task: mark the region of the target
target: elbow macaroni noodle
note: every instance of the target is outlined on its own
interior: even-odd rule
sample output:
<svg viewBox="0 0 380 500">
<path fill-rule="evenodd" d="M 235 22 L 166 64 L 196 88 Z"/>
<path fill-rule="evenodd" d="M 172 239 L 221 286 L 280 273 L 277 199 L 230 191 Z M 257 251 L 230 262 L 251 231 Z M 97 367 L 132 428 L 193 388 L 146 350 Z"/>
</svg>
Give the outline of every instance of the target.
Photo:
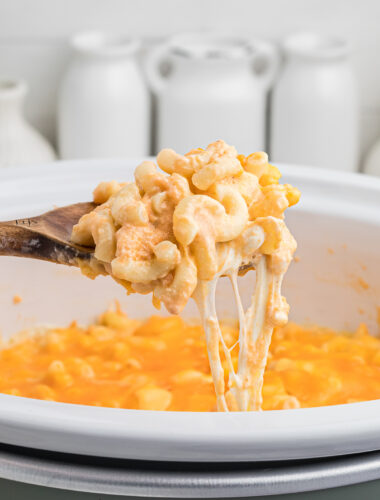
<svg viewBox="0 0 380 500">
<path fill-rule="evenodd" d="M 135 169 L 135 183 L 102 182 L 94 191 L 94 201 L 99 204 L 95 210 L 81 218 L 71 234 L 73 242 L 84 245 L 95 245 L 95 257 L 105 270 L 126 287 L 128 292 L 153 293 L 154 304 L 158 305 L 162 302 L 170 313 L 179 314 L 191 296 L 197 302 L 203 322 L 211 370 L 216 392 L 218 411 L 260 409 L 263 375 L 273 328 L 286 324 L 289 309 L 285 299 L 281 294 L 281 283 L 296 248 L 296 243 L 283 221 L 285 208 L 298 202 L 300 192 L 289 185 L 279 185 L 280 173 L 277 168 L 269 164 L 267 154 L 260 152 L 244 157 L 223 141 L 216 141 L 204 149 L 195 149 L 183 156 L 170 149 L 162 150 L 157 157 L 158 167 L 151 161 L 144 162 Z M 215 300 L 216 281 L 221 276 L 228 276 L 231 280 L 238 306 L 240 327 L 238 365 L 235 370 L 216 315 Z M 238 292 L 237 274 L 253 267 L 257 272 L 256 287 L 250 308 L 244 313 Z M 229 377 L 226 388 L 223 366 L 220 355 L 220 345 L 225 355 Z"/>
</svg>

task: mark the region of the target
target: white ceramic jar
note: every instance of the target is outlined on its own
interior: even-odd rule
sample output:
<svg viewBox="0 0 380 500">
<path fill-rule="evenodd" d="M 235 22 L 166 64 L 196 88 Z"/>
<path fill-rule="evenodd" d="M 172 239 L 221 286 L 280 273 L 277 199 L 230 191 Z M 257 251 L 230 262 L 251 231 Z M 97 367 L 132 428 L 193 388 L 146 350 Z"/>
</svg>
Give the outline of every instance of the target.
<svg viewBox="0 0 380 500">
<path fill-rule="evenodd" d="M 358 170 L 359 132 L 358 99 L 355 80 L 349 58 L 349 52 L 346 42 L 337 39 L 309 33 L 292 35 L 283 43 L 284 65 L 278 82 L 273 92 L 271 122 L 270 152 L 272 160 L 277 161 L 316 166 L 349 171 Z"/>
<path fill-rule="evenodd" d="M 364 173 L 371 175 L 380 176 L 380 139 L 378 139 L 372 147 L 369 152 L 365 160 L 363 169 Z"/>
<path fill-rule="evenodd" d="M 74 54 L 67 70 L 60 88 L 58 109 L 58 124 L 59 150 L 62 158 L 119 157 L 143 156 L 149 154 L 150 134 L 150 112 L 149 93 L 136 58 L 139 46 L 137 42 L 107 35 L 99 32 L 90 32 L 77 35 L 72 40 Z"/>
<path fill-rule="evenodd" d="M 147 71 L 150 83 L 157 98 L 157 115 L 156 150 L 170 146 L 182 154 L 197 146 L 205 146 L 219 138 L 235 146 L 242 153 L 248 153 L 265 148 L 266 107 L 267 93 L 274 76 L 277 65 L 277 53 L 271 44 L 260 41 L 247 42 L 246 40 L 213 35 L 194 34 L 177 36 L 155 49 L 147 60 Z M 169 72 L 165 77 L 161 70 L 163 63 L 168 63 Z M 262 71 L 255 70 L 255 63 L 260 63 Z"/>
<path fill-rule="evenodd" d="M 55 160 L 55 154 L 52 147 L 44 137 L 26 121 L 23 111 L 23 103 L 28 90 L 27 84 L 23 81 L 10 79 L 4 79 L 0 81 L 0 167 L 5 167 L 46 163 Z"/>
</svg>

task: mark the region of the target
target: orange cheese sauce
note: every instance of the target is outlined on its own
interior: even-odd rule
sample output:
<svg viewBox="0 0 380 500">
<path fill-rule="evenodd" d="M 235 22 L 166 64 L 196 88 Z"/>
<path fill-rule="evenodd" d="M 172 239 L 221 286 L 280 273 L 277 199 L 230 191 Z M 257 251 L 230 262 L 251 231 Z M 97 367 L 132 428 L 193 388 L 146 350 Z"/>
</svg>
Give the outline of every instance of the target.
<svg viewBox="0 0 380 500">
<path fill-rule="evenodd" d="M 71 403 L 120 408 L 187 411 L 216 411 L 216 401 L 209 366 L 203 330 L 199 325 L 187 323 L 177 316 L 163 317 L 154 316 L 145 321 L 132 320 L 119 310 L 105 312 L 94 325 L 82 329 L 75 322 L 66 328 L 51 328 L 39 334 L 16 337 L 0 350 L 0 393 Z M 366 326 L 362 324 L 354 334 L 338 333 L 329 329 L 314 327 L 305 328 L 294 324 L 290 324 L 274 332 L 264 379 L 263 396 L 263 410 L 332 405 L 380 398 L 380 340 L 369 335 Z M 239 336 L 235 326 L 224 324 L 223 329 L 228 345 L 232 347 Z M 232 350 L 234 363 L 237 363 L 238 348 Z"/>
</svg>

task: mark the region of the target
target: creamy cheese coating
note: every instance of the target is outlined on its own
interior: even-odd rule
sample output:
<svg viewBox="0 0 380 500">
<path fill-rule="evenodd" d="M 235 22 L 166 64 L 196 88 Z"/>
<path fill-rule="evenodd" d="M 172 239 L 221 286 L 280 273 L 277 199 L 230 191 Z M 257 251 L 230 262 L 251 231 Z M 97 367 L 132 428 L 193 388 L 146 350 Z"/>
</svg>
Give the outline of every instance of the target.
<svg viewBox="0 0 380 500">
<path fill-rule="evenodd" d="M 170 313 L 179 314 L 191 296 L 198 305 L 205 332 L 209 359 L 219 411 L 242 411 L 261 409 L 263 376 L 273 328 L 287 323 L 289 306 L 281 293 L 282 281 L 296 248 L 296 243 L 283 221 L 284 210 L 298 201 L 300 192 L 291 186 L 278 184 L 280 173 L 277 168 L 269 164 L 267 154 L 260 152 L 244 157 L 223 141 L 216 141 L 204 149 L 196 149 L 183 156 L 169 149 L 161 151 L 157 157 L 161 173 L 153 162 L 145 161 L 135 169 L 135 182 L 120 184 L 114 181 L 101 183 L 94 191 L 94 202 L 100 204 L 94 211 L 82 217 L 72 231 L 72 241 L 84 245 L 95 245 L 96 275 L 100 266 L 115 279 L 126 287 L 128 292 L 153 293 L 153 302 L 157 307 L 162 301 Z M 239 315 L 239 358 L 237 367 L 233 366 L 229 348 L 223 337 L 216 312 L 215 293 L 218 279 L 222 276 L 230 277 Z M 237 276 L 250 269 L 256 269 L 256 284 L 250 307 L 244 313 L 239 294 Z"/>
</svg>

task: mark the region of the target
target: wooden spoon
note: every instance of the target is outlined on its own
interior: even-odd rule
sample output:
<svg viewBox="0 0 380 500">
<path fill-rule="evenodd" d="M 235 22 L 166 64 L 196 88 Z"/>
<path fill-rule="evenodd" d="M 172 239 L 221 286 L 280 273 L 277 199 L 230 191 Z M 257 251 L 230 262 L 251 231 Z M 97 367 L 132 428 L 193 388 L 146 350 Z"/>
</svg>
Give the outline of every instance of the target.
<svg viewBox="0 0 380 500">
<path fill-rule="evenodd" d="M 0 255 L 25 257 L 49 261 L 62 264 L 78 266 L 80 260 L 89 261 L 93 256 L 94 248 L 77 245 L 70 241 L 73 226 L 77 223 L 81 216 L 93 210 L 97 205 L 88 201 L 55 209 L 39 216 L 0 223 Z"/>
</svg>

